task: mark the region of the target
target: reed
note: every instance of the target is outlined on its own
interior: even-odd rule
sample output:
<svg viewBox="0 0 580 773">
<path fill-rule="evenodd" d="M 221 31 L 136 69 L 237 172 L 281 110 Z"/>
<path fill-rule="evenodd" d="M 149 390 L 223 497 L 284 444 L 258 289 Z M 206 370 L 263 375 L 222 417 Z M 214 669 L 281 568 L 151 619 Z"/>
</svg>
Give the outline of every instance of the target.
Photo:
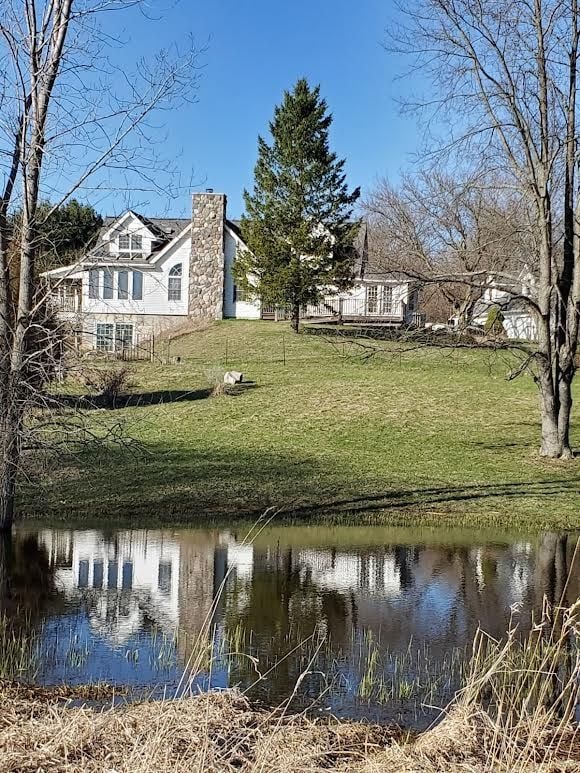
<svg viewBox="0 0 580 773">
<path fill-rule="evenodd" d="M 50 770 L 54 773 L 74 773 L 113 770 L 124 773 L 203 771 L 209 773 L 321 773 L 327 771 L 362 773 L 393 771 L 400 773 L 466 773 L 553 773 L 580 770 L 580 745 L 573 717 L 578 698 L 577 604 L 568 610 L 546 611 L 532 632 L 522 640 L 514 627 L 502 642 L 493 640 L 480 631 L 476 639 L 465 685 L 437 726 L 415 738 L 378 725 L 321 718 L 314 720 L 302 714 L 289 715 L 285 706 L 274 710 L 259 709 L 235 692 L 211 693 L 170 701 L 148 701 L 101 711 L 85 708 L 68 708 L 61 702 L 67 697 L 79 700 L 78 691 L 67 696 L 66 691 L 49 692 L 0 683 L 0 771 Z"/>
</svg>

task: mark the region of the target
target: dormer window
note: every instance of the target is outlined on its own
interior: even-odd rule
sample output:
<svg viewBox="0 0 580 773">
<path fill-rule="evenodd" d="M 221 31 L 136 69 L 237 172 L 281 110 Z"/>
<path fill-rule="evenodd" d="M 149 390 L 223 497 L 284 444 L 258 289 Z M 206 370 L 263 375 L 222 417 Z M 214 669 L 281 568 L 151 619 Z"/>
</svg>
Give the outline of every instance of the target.
<svg viewBox="0 0 580 773">
<path fill-rule="evenodd" d="M 139 234 L 135 234 L 123 233 L 118 236 L 118 248 L 120 253 L 129 253 L 131 257 L 141 257 L 143 248 L 143 237 Z"/>
</svg>

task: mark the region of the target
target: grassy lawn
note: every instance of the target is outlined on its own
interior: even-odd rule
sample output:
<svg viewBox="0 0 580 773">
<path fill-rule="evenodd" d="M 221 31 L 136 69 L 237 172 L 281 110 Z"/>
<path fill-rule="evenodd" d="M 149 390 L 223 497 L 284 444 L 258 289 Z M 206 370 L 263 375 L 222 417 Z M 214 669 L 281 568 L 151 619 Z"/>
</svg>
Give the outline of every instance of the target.
<svg viewBox="0 0 580 773">
<path fill-rule="evenodd" d="M 293 336 L 285 323 L 230 321 L 183 337 L 171 343 L 170 357 L 181 357 L 180 364 L 134 364 L 134 393 L 143 395 L 142 404 L 111 411 L 92 411 L 90 421 L 96 425 L 116 423 L 139 444 L 134 450 L 114 445 L 83 450 L 81 454 L 59 455 L 38 475 L 33 464 L 21 491 L 20 511 L 28 517 L 70 522 L 179 523 L 233 518 L 252 519 L 269 507 L 280 509 L 279 519 L 401 525 L 407 523 L 517 527 L 580 527 L 580 462 L 550 462 L 538 459 L 539 429 L 536 387 L 528 376 L 507 383 L 507 359 L 482 352 L 426 350 L 375 357 L 366 362 L 349 354 L 349 348 L 309 335 Z M 227 369 L 239 369 L 255 384 L 238 394 L 207 398 L 209 380 Z M 576 411 L 573 440 L 580 445 Z M 193 393 L 181 400 L 172 399 L 184 392 Z"/>
</svg>

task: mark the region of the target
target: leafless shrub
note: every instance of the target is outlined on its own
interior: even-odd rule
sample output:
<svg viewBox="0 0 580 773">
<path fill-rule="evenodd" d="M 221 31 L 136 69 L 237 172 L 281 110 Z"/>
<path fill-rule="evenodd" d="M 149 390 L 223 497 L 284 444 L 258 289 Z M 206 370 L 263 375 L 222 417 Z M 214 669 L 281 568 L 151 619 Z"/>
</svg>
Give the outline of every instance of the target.
<svg viewBox="0 0 580 773">
<path fill-rule="evenodd" d="M 224 370 L 218 366 L 205 369 L 205 376 L 211 389 L 211 397 L 219 397 L 227 394 L 227 387 L 224 381 Z"/>
<path fill-rule="evenodd" d="M 95 368 L 85 371 L 81 376 L 82 382 L 90 389 L 96 392 L 106 406 L 112 408 L 116 407 L 119 398 L 135 386 L 131 379 L 131 372 L 128 368 L 110 367 L 108 368 Z"/>
</svg>

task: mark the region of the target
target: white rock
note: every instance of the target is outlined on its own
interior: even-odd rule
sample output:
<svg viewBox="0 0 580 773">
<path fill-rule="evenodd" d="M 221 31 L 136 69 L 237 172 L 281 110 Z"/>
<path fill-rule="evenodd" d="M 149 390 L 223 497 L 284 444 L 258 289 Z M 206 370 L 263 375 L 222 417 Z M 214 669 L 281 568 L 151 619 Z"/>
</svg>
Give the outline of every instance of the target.
<svg viewBox="0 0 580 773">
<path fill-rule="evenodd" d="M 227 371 L 224 376 L 224 383 L 228 385 L 234 385 L 239 383 L 243 381 L 243 373 L 236 371 Z"/>
</svg>

